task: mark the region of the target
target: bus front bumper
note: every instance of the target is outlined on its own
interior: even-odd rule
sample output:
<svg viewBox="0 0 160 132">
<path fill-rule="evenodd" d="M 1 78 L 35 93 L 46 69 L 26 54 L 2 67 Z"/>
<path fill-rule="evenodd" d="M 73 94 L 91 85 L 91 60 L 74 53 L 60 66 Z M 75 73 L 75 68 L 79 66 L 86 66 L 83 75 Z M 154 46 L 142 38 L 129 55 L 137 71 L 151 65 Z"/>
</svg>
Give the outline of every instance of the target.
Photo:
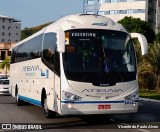
<svg viewBox="0 0 160 132">
<path fill-rule="evenodd" d="M 61 101 L 61 107 L 62 115 L 85 115 L 108 114 L 123 114 L 132 113 L 136 113 L 138 109 L 138 100 L 127 100 L 123 101 L 106 101 L 102 102 L 94 101 L 87 101 L 77 102 Z"/>
</svg>

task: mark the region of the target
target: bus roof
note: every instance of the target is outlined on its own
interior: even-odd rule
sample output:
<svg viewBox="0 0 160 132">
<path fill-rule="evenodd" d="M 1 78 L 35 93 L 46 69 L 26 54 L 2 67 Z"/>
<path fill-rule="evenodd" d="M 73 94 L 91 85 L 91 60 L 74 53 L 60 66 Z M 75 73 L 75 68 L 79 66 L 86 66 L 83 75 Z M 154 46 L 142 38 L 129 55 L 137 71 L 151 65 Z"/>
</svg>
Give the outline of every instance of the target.
<svg viewBox="0 0 160 132">
<path fill-rule="evenodd" d="M 107 17 L 99 15 L 93 14 L 73 14 L 75 15 L 70 15 L 60 19 L 57 21 L 49 25 L 36 33 L 25 39 L 16 44 L 13 48 L 20 44 L 25 42 L 39 35 L 40 34 L 50 32 L 54 32 L 56 33 L 58 29 L 61 29 L 65 31 L 67 30 L 74 29 L 104 29 L 120 31 L 127 32 L 125 28 L 122 25 L 115 22 L 111 19 Z"/>
<path fill-rule="evenodd" d="M 127 32 L 125 28 L 120 24 L 115 22 L 111 19 L 107 17 L 99 15 L 93 14 L 73 14 L 75 15 L 70 15 L 62 18 L 54 23 L 51 24 L 47 27 L 49 27 L 48 30 L 51 29 L 53 31 L 52 27 L 54 27 L 54 29 L 58 28 L 58 27 L 65 31 L 65 30 L 74 29 L 80 29 L 84 28 L 91 29 L 105 29 L 121 31 Z M 47 32 L 47 29 L 46 30 Z"/>
</svg>

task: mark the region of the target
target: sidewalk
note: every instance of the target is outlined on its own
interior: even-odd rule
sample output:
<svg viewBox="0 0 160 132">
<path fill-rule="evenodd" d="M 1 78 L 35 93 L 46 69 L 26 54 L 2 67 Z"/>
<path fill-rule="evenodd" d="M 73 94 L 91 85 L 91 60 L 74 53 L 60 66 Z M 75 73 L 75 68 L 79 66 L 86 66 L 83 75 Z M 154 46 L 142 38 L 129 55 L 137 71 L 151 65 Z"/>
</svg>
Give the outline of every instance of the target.
<svg viewBox="0 0 160 132">
<path fill-rule="evenodd" d="M 146 101 L 153 102 L 160 103 L 160 100 L 151 99 L 147 98 L 139 98 L 140 101 Z"/>
</svg>

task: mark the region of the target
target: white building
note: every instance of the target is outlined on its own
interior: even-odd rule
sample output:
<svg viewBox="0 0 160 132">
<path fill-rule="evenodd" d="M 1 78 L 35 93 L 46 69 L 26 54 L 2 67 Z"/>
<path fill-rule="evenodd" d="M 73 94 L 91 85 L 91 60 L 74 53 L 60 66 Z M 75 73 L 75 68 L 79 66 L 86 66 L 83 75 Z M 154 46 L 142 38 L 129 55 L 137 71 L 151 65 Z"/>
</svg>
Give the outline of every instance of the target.
<svg viewBox="0 0 160 132">
<path fill-rule="evenodd" d="M 0 15 L 0 64 L 4 59 L 5 61 L 5 58 L 11 55 L 11 53 L 9 49 L 15 45 L 16 43 L 20 41 L 21 31 L 21 21 L 10 17 Z M 3 73 L 7 72 L 6 71 L 2 69 L 0 69 L 0 74 Z"/>
<path fill-rule="evenodd" d="M 139 18 L 142 20 L 149 22 L 149 24 L 157 33 L 160 29 L 160 0 L 84 0 L 84 13 L 103 15 L 104 15 L 112 19 L 117 22 L 118 21 L 122 19 L 126 16 L 131 16 L 135 18 Z"/>
<path fill-rule="evenodd" d="M 20 20 L 16 20 L 16 19 L 5 16 L 0 15 L 0 43 L 15 43 L 19 41 L 20 41 L 21 25 Z"/>
</svg>

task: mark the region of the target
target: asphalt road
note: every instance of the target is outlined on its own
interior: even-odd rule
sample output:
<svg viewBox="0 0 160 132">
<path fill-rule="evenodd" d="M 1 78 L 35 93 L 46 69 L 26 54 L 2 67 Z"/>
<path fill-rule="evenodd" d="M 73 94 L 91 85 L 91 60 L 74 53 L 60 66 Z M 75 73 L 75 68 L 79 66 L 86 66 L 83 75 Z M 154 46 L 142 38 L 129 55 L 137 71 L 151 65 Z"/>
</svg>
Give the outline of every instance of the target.
<svg viewBox="0 0 160 132">
<path fill-rule="evenodd" d="M 138 113 L 134 114 L 118 115 L 114 115 L 92 116 L 70 117 L 63 117 L 59 116 L 55 118 L 50 119 L 46 119 L 43 114 L 43 108 L 32 105 L 17 106 L 13 97 L 9 96 L 0 96 L 0 123 L 13 123 L 34 124 L 39 125 L 37 124 L 42 124 L 43 131 L 51 131 L 57 129 L 69 129 L 86 129 L 97 132 L 97 129 L 101 129 L 102 131 L 105 129 L 117 129 L 121 131 L 140 131 L 147 132 L 160 130 L 160 103 L 158 103 L 141 101 L 140 100 Z M 135 129 L 129 129 L 131 126 L 137 128 Z M 151 128 L 153 129 L 148 129 L 149 126 L 153 127 Z M 4 131 L 1 128 L 0 131 Z M 125 126 L 126 128 L 121 128 Z"/>
</svg>

